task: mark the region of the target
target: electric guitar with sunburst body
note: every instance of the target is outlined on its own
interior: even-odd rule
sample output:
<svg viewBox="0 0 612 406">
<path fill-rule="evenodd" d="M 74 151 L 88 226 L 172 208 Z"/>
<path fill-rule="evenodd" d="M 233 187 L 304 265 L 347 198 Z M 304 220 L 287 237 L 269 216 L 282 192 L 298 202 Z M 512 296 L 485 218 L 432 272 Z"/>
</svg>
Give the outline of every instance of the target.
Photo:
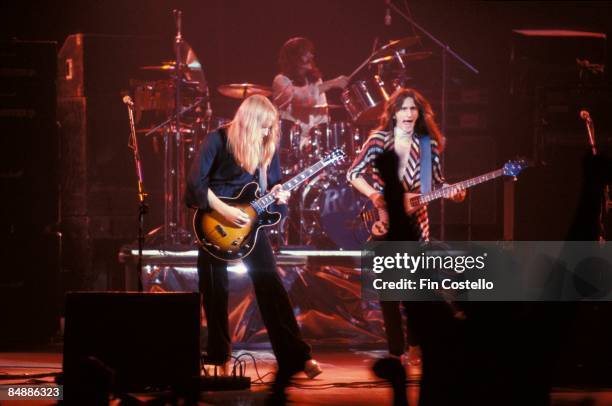
<svg viewBox="0 0 612 406">
<path fill-rule="evenodd" d="M 198 244 L 215 258 L 226 261 L 232 261 L 247 257 L 251 252 L 255 244 L 259 231 L 264 227 L 269 227 L 278 223 L 281 218 L 281 213 L 268 211 L 268 207 L 277 200 L 272 192 L 260 196 L 259 185 L 254 181 L 244 186 L 238 195 L 234 197 L 219 197 L 223 202 L 244 212 L 249 218 L 247 224 L 241 227 L 231 223 L 218 212 L 212 209 L 197 209 L 193 217 L 193 228 Z M 328 166 L 342 161 L 346 156 L 342 150 L 336 149 L 311 166 L 281 185 L 281 189 L 289 192 Z"/>
</svg>

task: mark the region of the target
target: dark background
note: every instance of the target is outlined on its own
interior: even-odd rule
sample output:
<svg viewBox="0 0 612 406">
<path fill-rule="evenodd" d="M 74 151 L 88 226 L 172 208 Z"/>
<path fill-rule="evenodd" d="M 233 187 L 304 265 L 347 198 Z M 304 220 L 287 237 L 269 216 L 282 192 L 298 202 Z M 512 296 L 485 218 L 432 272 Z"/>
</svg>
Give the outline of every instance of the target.
<svg viewBox="0 0 612 406">
<path fill-rule="evenodd" d="M 385 0 L 315 0 L 303 1 L 195 0 L 183 1 L 121 0 L 87 1 L 68 0 L 64 1 L 3 1 L 0 5 L 0 40 L 14 39 L 56 41 L 58 52 L 69 35 L 79 33 L 146 37 L 148 45 L 153 43 L 156 58 L 147 60 L 147 65 L 173 59 L 173 43 L 176 30 L 171 10 L 180 9 L 183 13 L 183 38 L 191 44 L 199 58 L 210 86 L 214 116 L 231 118 L 240 101 L 221 96 L 215 89 L 223 83 L 249 82 L 270 85 L 275 74 L 278 50 L 289 37 L 308 36 L 315 44 L 317 62 L 325 78 L 351 73 L 370 53 L 374 44 L 417 34 L 421 36 L 421 43 L 413 50 L 430 50 L 434 55 L 427 60 L 408 64 L 409 85 L 422 90 L 430 99 L 439 115 L 442 67 L 439 47 L 391 10 L 391 26 L 384 25 Z M 605 2 L 544 2 L 414 1 L 394 0 L 393 4 L 410 13 L 418 23 L 480 71 L 477 76 L 448 55 L 448 94 L 446 175 L 451 182 L 494 169 L 518 153 L 535 159 L 537 166 L 522 174 L 516 186 L 514 238 L 521 240 L 563 240 L 579 194 L 581 156 L 587 139 L 578 116 L 579 108 L 590 106 L 591 100 L 582 101 L 564 114 L 570 147 L 534 151 L 534 95 L 511 96 L 509 90 L 516 73 L 511 66 L 512 30 L 521 28 L 581 30 L 608 33 L 612 32 L 612 4 Z M 110 199 L 121 200 L 121 230 L 102 222 L 91 225 L 92 230 L 102 230 L 104 234 L 92 235 L 93 275 L 68 287 L 105 289 L 121 287 L 116 259 L 119 246 L 136 239 L 137 202 L 131 151 L 125 147 L 129 130 L 120 91 L 95 107 L 100 117 L 113 116 L 119 130 L 93 142 L 100 144 L 97 158 L 114 154 L 117 165 L 107 165 L 115 171 L 106 171 L 103 192 L 110 196 L 101 209 L 114 204 Z M 493 182 L 472 190 L 464 205 L 446 204 L 446 239 L 501 239 L 504 202 L 501 182 Z M 162 223 L 161 155 L 145 155 L 145 185 L 151 194 L 151 209 L 146 225 L 147 231 Z M 109 79 L 125 74 L 125 60 L 101 58 L 99 71 Z M 600 142 L 609 142 L 607 106 L 592 110 Z M 439 206 L 431 205 L 432 235 L 439 236 Z M 478 123 L 472 127 L 457 124 L 460 114 L 475 114 Z M 542 47 L 542 54 L 563 54 L 568 48 L 558 44 L 551 49 Z M 340 103 L 338 90 L 329 92 L 330 102 Z M 348 120 L 346 114 L 341 111 L 334 113 L 335 120 Z M 145 152 L 152 149 L 150 140 L 144 139 L 141 144 Z M 477 95 L 471 102 L 464 101 L 466 91 Z M 21 146 L 20 154 L 28 155 L 28 149 Z M 117 185 L 108 185 L 108 179 L 117 180 Z M 605 81 L 597 84 L 607 92 Z M 611 53 L 607 51 L 604 61 L 609 62 Z M 10 156 L 15 152 L 8 149 L 2 152 Z M 115 186 L 121 193 L 108 193 Z M 536 46 L 531 56 L 540 53 Z"/>
<path fill-rule="evenodd" d="M 391 10 L 391 26 L 384 25 L 386 6 L 384 0 L 240 1 L 235 0 L 183 1 L 44 1 L 3 2 L 0 8 L 0 39 L 57 40 L 59 50 L 68 35 L 75 33 L 103 34 L 146 37 L 154 50 L 134 50 L 152 56 L 145 63 L 155 64 L 172 59 L 175 28 L 172 10 L 176 8 L 183 10 L 183 38 L 192 45 L 202 64 L 211 89 L 214 116 L 231 118 L 239 101 L 221 96 L 215 89 L 219 84 L 245 81 L 269 85 L 277 71 L 276 60 L 279 48 L 290 37 L 299 35 L 311 38 L 315 44 L 317 61 L 326 79 L 352 72 L 370 52 L 374 44 L 416 34 L 421 35 L 421 43 L 413 50 L 431 50 L 434 56 L 425 61 L 408 63 L 409 85 L 421 90 L 430 98 L 439 116 L 442 66 L 439 47 Z M 454 181 L 490 170 L 519 154 L 532 158 L 537 154 L 537 164 L 547 164 L 548 178 L 530 180 L 525 176 L 523 196 L 518 196 L 516 237 L 522 239 L 562 239 L 577 191 L 556 201 L 541 192 L 544 182 L 553 190 L 564 189 L 563 178 L 579 172 L 579 161 L 565 162 L 563 175 L 554 166 L 554 161 L 566 161 L 565 155 L 557 151 L 544 157 L 533 149 L 533 98 L 510 97 L 509 89 L 514 76 L 510 63 L 513 40 L 512 29 L 571 29 L 609 33 L 612 23 L 609 17 L 612 6 L 606 2 L 550 2 L 416 1 L 394 0 L 394 4 L 412 16 L 421 25 L 480 71 L 477 76 L 448 55 L 448 95 L 446 173 L 449 180 Z M 448 238 L 488 239 L 501 237 L 502 202 L 500 182 L 475 188 L 467 204 L 447 207 Z M 161 222 L 161 156 L 144 156 L 146 185 L 152 196 L 152 209 L 147 222 L 147 230 Z M 126 116 L 113 118 L 125 121 L 125 131 L 105 135 L 117 141 L 113 151 L 119 163 L 106 176 L 124 185 L 135 184 L 130 151 L 123 147 L 128 131 Z M 587 140 L 576 111 L 568 111 L 565 118 L 572 125 L 573 155 Z M 109 78 L 125 75 L 124 60 L 98 59 L 101 73 Z M 608 139 L 606 109 L 599 109 L 594 116 L 601 140 Z M 473 114 L 479 118 L 473 128 L 456 124 L 463 114 Z M 102 104 L 95 107 L 100 115 L 119 113 L 122 107 Z M 542 54 L 562 54 L 568 50 L 562 42 L 549 50 L 542 46 Z M 432 206 L 434 235 L 438 234 L 439 210 Z M 474 91 L 477 96 L 472 104 L 463 101 L 462 93 Z M 338 90 L 329 93 L 331 102 L 340 102 Z M 335 120 L 347 120 L 346 113 L 334 112 Z M 531 47 L 531 56 L 539 54 L 538 47 Z M 146 79 L 146 73 L 136 71 L 134 75 Z M 151 141 L 143 138 L 145 153 Z M 121 100 L 118 94 L 109 96 L 109 100 Z M 537 204 L 522 209 L 528 200 Z M 553 226 L 555 232 L 539 234 Z M 102 82 L 107 79 L 100 77 L 93 80 Z M 372 75 L 365 69 L 363 76 Z"/>
<path fill-rule="evenodd" d="M 199 56 L 211 85 L 245 81 L 269 84 L 276 73 L 276 59 L 279 48 L 290 37 L 300 35 L 309 37 L 315 42 L 318 64 L 326 77 L 351 72 L 368 54 L 376 38 L 384 40 L 406 36 L 413 32 L 411 26 L 393 11 L 391 27 L 384 26 L 385 4 L 384 0 L 238 1 L 234 0 L 182 1 L 113 0 L 101 1 L 4 1 L 1 6 L 0 36 L 4 38 L 11 38 L 59 41 L 60 47 L 67 35 L 78 32 L 126 35 L 150 36 L 159 39 L 159 47 L 171 59 L 175 28 L 171 10 L 177 8 L 183 10 L 183 35 Z M 403 9 L 408 4 L 415 20 L 481 71 L 479 76 L 466 75 L 481 84 L 502 87 L 506 84 L 511 41 L 510 30 L 518 28 L 554 28 L 575 29 L 608 33 L 612 24 L 609 17 L 612 6 L 607 2 L 554 2 L 408 1 L 394 0 L 394 4 Z M 456 62 L 449 65 L 453 75 L 459 76 L 467 74 Z M 438 51 L 430 41 L 423 39 L 424 49 Z M 224 104 L 215 93 L 215 101 L 220 105 Z"/>
</svg>

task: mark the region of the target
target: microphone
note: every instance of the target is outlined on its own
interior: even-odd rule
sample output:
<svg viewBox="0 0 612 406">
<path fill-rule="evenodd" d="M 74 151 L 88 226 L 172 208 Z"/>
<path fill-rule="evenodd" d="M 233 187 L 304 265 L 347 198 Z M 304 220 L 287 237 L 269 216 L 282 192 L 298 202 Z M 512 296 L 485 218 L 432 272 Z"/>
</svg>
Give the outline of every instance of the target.
<svg viewBox="0 0 612 406">
<path fill-rule="evenodd" d="M 180 40 L 182 38 L 181 31 L 182 24 L 181 19 L 182 15 L 182 11 L 174 8 L 173 12 L 177 29 L 177 33 L 176 37 Z"/>
<path fill-rule="evenodd" d="M 386 12 L 384 18 L 384 25 L 387 26 L 391 26 L 392 20 L 392 18 L 389 6 L 390 4 L 390 0 L 385 0 L 386 8 Z"/>
<path fill-rule="evenodd" d="M 134 105 L 134 104 L 130 96 L 129 95 L 125 95 L 122 100 L 124 104 L 129 105 L 127 106 L 133 107 Z"/>
<path fill-rule="evenodd" d="M 589 112 L 586 110 L 581 110 L 579 114 L 581 119 L 586 120 L 584 121 L 590 122 L 591 120 L 591 118 Z"/>
<path fill-rule="evenodd" d="M 590 114 L 587 109 L 582 109 L 579 114 L 580 118 L 584 120 L 586 125 L 589 141 L 593 155 L 597 155 L 597 151 L 595 143 L 595 131 L 592 119 L 591 120 Z"/>
</svg>

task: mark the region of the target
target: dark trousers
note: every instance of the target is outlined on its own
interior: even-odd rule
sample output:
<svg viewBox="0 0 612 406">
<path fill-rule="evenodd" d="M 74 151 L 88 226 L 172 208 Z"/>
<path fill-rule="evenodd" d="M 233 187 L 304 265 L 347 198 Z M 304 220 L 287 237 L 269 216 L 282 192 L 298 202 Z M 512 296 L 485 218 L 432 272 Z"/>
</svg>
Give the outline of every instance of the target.
<svg viewBox="0 0 612 406">
<path fill-rule="evenodd" d="M 294 369 L 303 367 L 304 362 L 310 359 L 311 348 L 303 340 L 287 293 L 276 270 L 276 263 L 266 232 L 260 231 L 257 241 L 250 255 L 243 260 L 253 284 L 258 306 L 279 366 Z M 208 325 L 208 340 L 207 351 L 210 362 L 219 365 L 229 360 L 231 353 L 231 340 L 228 323 L 228 284 L 227 263 L 215 259 L 200 248 L 198 256 L 199 289 L 203 297 L 203 303 Z"/>
<path fill-rule="evenodd" d="M 406 340 L 411 347 L 419 344 L 415 333 L 410 327 L 410 323 L 408 323 L 408 336 L 407 341 L 405 332 L 401 307 L 405 309 L 407 304 L 406 302 L 392 301 L 381 301 L 380 304 L 383 317 L 389 352 L 391 355 L 400 356 L 406 351 Z"/>
</svg>

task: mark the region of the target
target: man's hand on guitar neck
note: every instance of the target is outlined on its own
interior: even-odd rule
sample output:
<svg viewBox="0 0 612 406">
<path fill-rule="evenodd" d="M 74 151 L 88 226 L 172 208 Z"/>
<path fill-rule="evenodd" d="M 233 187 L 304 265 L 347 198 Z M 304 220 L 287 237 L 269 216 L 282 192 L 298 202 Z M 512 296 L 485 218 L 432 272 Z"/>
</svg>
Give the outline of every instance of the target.
<svg viewBox="0 0 612 406">
<path fill-rule="evenodd" d="M 453 201 L 454 202 L 458 203 L 463 202 L 465 198 L 467 193 L 467 190 L 463 188 L 457 187 L 453 187 L 453 185 L 444 184 L 443 188 L 449 188 L 448 192 L 446 193 L 445 193 L 444 197 Z"/>
<path fill-rule="evenodd" d="M 283 190 L 281 185 L 277 184 L 271 189 L 271 193 L 273 194 L 276 199 L 276 203 L 279 204 L 287 204 L 288 201 L 290 196 L 290 191 Z"/>
</svg>

